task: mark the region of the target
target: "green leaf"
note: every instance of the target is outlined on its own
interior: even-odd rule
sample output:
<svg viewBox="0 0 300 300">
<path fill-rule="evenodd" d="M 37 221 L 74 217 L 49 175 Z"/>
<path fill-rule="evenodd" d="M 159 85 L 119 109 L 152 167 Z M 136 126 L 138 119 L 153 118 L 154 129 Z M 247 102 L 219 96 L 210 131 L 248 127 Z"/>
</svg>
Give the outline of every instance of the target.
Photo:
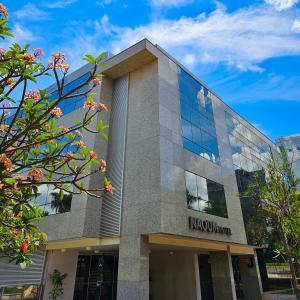
<svg viewBox="0 0 300 300">
<path fill-rule="evenodd" d="M 24 261 L 20 263 L 20 265 L 21 269 L 25 269 L 27 265 L 28 264 Z"/>
<path fill-rule="evenodd" d="M 84 60 L 90 63 L 95 63 L 95 59 L 92 55 L 88 54 L 87 53 L 83 59 Z"/>
<path fill-rule="evenodd" d="M 99 54 L 99 55 L 95 60 L 97 63 L 101 61 L 105 55 L 107 55 L 108 52 L 103 52 Z"/>
</svg>

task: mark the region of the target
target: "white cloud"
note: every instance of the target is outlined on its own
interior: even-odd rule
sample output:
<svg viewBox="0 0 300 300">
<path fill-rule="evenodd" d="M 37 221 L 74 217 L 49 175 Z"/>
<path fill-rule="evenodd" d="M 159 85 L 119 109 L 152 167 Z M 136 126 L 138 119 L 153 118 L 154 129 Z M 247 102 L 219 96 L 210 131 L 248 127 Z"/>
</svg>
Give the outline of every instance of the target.
<svg viewBox="0 0 300 300">
<path fill-rule="evenodd" d="M 38 39 L 38 37 L 36 36 L 30 31 L 19 24 L 15 24 L 15 25 L 12 30 L 12 34 L 14 35 L 13 41 L 19 43 L 19 44 L 23 44 L 31 42 Z"/>
<path fill-rule="evenodd" d="M 65 49 L 69 49 L 72 56 L 75 48 L 79 57 L 86 52 L 85 48 L 95 51 L 101 46 L 115 53 L 120 51 L 144 38 L 148 38 L 152 42 L 161 46 L 171 53 L 174 57 L 188 65 L 207 64 L 216 64 L 224 63 L 231 67 L 244 71 L 263 72 L 260 63 L 268 59 L 283 56 L 300 55 L 300 36 L 291 30 L 294 18 L 293 12 L 289 11 L 279 13 L 264 6 L 246 8 L 230 13 L 223 7 L 219 5 L 214 12 L 208 15 L 200 14 L 195 17 L 185 17 L 175 20 L 165 19 L 132 28 L 128 27 L 121 27 L 111 24 L 106 15 L 99 21 L 89 22 L 89 30 L 85 30 L 83 26 L 77 26 L 71 39 L 67 41 Z M 94 32 L 90 34 L 92 25 Z M 78 32 L 78 27 L 82 28 Z"/>
<path fill-rule="evenodd" d="M 300 20 L 295 19 L 292 25 L 292 30 L 295 32 L 300 32 Z"/>
<path fill-rule="evenodd" d="M 185 55 L 183 59 L 184 64 L 185 64 L 190 67 L 193 67 L 196 61 L 196 58 L 194 54 L 189 53 Z"/>
<path fill-rule="evenodd" d="M 22 8 L 18 10 L 13 12 L 12 15 L 14 19 L 25 20 L 33 21 L 37 21 L 46 20 L 50 18 L 49 13 L 38 8 L 37 8 L 35 4 L 31 3 L 27 3 L 27 4 L 22 7 Z"/>
<path fill-rule="evenodd" d="M 214 63 L 212 64 L 224 63 L 238 68 L 243 71 L 249 70 L 256 71 L 262 71 L 259 63 L 270 58 L 288 55 L 296 55 L 300 54 L 300 40 L 299 36 L 291 32 L 292 21 L 291 16 L 288 12 L 284 13 L 278 13 L 263 7 L 253 8 L 242 9 L 232 13 L 228 13 L 224 8 L 217 8 L 214 12 L 207 16 L 202 14 L 194 18 L 183 17 L 177 20 L 163 20 L 134 28 L 118 28 L 118 31 L 114 30 L 113 40 L 109 46 L 114 50 L 123 49 L 146 37 L 147 38 L 163 47 L 177 58 L 181 60 L 187 53 L 192 54 L 196 57 L 196 63 Z M 110 27 L 108 23 L 106 27 Z"/>
<path fill-rule="evenodd" d="M 58 1 L 54 2 L 44 3 L 43 6 L 50 8 L 64 8 L 78 1 L 76 0 L 67 0 L 63 1 Z"/>
<path fill-rule="evenodd" d="M 112 3 L 112 0 L 99 0 L 101 1 L 96 1 L 96 5 L 100 6 L 101 7 L 106 7 L 104 6 L 108 5 Z"/>
<path fill-rule="evenodd" d="M 8 37 L 2 42 L 1 46 L 7 49 L 8 48 L 13 44 L 11 43 L 17 43 L 21 45 L 21 47 L 27 44 L 40 39 L 40 37 L 36 35 L 34 35 L 31 31 L 24 27 L 20 24 L 19 23 L 15 23 L 12 29 L 11 33 L 12 33 L 14 37 Z"/>
<path fill-rule="evenodd" d="M 151 5 L 155 7 L 179 7 L 184 6 L 193 2 L 195 0 L 150 0 Z"/>
<path fill-rule="evenodd" d="M 297 4 L 300 1 L 298 0 L 265 0 L 266 3 L 274 6 L 275 9 L 279 11 L 282 11 L 290 8 Z"/>
</svg>

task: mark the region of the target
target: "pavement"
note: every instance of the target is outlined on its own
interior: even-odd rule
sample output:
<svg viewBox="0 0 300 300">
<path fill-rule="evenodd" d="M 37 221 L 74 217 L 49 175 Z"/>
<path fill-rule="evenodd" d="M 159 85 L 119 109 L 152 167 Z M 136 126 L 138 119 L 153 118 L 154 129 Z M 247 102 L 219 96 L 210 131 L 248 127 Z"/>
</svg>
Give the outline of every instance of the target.
<svg viewBox="0 0 300 300">
<path fill-rule="evenodd" d="M 263 294 L 263 300 L 292 300 L 296 299 L 296 296 L 294 295 L 275 294 Z"/>
</svg>

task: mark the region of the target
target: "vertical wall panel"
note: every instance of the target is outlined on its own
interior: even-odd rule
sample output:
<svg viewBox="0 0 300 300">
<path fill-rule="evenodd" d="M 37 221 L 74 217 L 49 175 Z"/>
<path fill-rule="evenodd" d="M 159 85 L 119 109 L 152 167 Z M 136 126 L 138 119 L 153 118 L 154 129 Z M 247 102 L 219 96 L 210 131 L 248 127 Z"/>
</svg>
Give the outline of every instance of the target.
<svg viewBox="0 0 300 300">
<path fill-rule="evenodd" d="M 0 259 L 0 287 L 19 286 L 34 284 L 39 285 L 41 282 L 44 263 L 45 255 L 45 251 L 38 250 L 33 254 L 32 259 L 33 262 L 31 266 L 23 270 L 19 266 L 14 263 L 8 263 L 8 260 L 4 259 Z"/>
<path fill-rule="evenodd" d="M 125 154 L 125 145 L 127 121 L 128 93 L 128 86 L 129 76 L 127 75 L 117 79 L 114 83 L 111 110 L 110 126 L 109 133 L 108 151 L 107 166 L 108 164 L 107 174 L 116 190 L 113 195 L 105 195 L 103 199 L 100 232 L 100 236 L 114 236 L 120 234 L 121 206 L 122 201 L 123 181 L 124 164 Z"/>
</svg>

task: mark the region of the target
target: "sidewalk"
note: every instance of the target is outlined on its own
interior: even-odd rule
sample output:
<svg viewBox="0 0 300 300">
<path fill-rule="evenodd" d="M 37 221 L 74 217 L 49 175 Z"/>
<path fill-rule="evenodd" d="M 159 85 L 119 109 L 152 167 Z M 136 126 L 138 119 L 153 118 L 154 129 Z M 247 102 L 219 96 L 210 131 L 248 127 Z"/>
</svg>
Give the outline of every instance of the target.
<svg viewBox="0 0 300 300">
<path fill-rule="evenodd" d="M 293 295 L 276 294 L 263 294 L 263 298 L 261 299 L 266 300 L 293 300 L 297 298 Z"/>
</svg>

